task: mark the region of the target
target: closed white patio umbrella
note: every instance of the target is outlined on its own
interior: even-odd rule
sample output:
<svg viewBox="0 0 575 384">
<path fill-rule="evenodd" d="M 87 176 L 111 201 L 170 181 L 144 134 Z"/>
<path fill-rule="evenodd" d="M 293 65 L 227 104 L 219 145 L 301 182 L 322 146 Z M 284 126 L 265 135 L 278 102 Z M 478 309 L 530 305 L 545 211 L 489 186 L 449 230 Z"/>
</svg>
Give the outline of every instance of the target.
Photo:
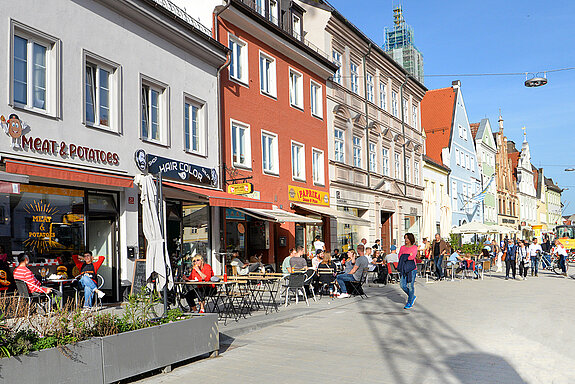
<svg viewBox="0 0 575 384">
<path fill-rule="evenodd" d="M 453 228 L 451 232 L 457 234 L 481 234 L 490 233 L 490 227 L 482 223 L 476 222 L 470 222 L 462 225 L 458 227 Z"/>
<path fill-rule="evenodd" d="M 173 285 L 173 279 L 169 264 L 168 253 L 165 249 L 165 243 L 163 238 L 157 206 L 157 201 L 158 195 L 156 186 L 152 175 L 137 175 L 134 182 L 140 187 L 140 200 L 142 207 L 142 224 L 144 235 L 147 241 L 146 258 L 146 279 L 149 285 L 153 273 L 157 273 L 157 289 L 162 290 L 167 283 L 170 290 Z"/>
<path fill-rule="evenodd" d="M 452 218 L 452 209 L 451 209 L 449 196 L 444 192 L 441 198 L 440 215 L 441 213 L 440 220 L 440 234 L 442 238 L 447 238 L 451 232 Z"/>
<path fill-rule="evenodd" d="M 423 216 L 421 236 L 423 238 L 432 239 L 434 234 L 435 212 L 435 200 L 433 194 L 434 191 L 430 188 L 427 182 L 424 192 L 423 205 Z"/>
</svg>

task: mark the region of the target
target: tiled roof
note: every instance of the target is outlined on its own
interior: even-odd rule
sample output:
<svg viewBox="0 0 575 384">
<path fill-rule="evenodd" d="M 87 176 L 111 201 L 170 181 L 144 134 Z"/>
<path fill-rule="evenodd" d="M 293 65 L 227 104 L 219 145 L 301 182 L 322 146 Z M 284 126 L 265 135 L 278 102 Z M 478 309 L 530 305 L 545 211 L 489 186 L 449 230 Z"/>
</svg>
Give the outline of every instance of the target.
<svg viewBox="0 0 575 384">
<path fill-rule="evenodd" d="M 480 124 L 481 123 L 471 123 L 470 126 L 471 131 L 473 140 L 474 139 L 476 139 L 477 134 Z"/>
<path fill-rule="evenodd" d="M 441 164 L 443 163 L 439 163 L 434 160 L 428 156 L 424 154 L 423 156 L 423 160 L 439 168 L 443 169 L 448 172 L 450 172 L 451 171 L 449 167 L 446 165 Z"/>
<path fill-rule="evenodd" d="M 441 155 L 442 149 L 449 146 L 453 116 L 455 99 L 455 91 L 450 87 L 427 91 L 421 102 L 421 115 L 422 125 L 426 134 L 426 154 L 437 163 L 443 164 Z"/>
</svg>

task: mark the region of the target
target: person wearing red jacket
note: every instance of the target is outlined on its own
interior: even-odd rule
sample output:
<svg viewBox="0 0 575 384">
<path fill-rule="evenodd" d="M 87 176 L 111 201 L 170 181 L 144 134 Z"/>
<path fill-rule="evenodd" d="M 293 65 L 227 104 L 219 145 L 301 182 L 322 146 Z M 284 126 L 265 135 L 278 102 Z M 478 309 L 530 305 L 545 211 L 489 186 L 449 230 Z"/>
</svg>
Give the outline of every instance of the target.
<svg viewBox="0 0 575 384">
<path fill-rule="evenodd" d="M 99 256 L 98 260 L 94 263 L 93 260 L 93 256 L 91 251 L 86 251 L 81 259 L 78 255 L 73 255 L 72 257 L 76 266 L 80 270 L 80 274 L 76 278 L 81 286 L 84 290 L 84 308 L 87 309 L 92 307 L 92 296 L 94 292 L 101 298 L 106 294 L 97 288 L 97 271 L 105 259 L 105 256 Z"/>
<path fill-rule="evenodd" d="M 197 308 L 195 302 L 196 298 L 200 301 L 200 308 L 199 313 L 205 313 L 205 297 L 214 295 L 216 290 L 214 284 L 210 285 L 198 285 L 189 291 L 187 293 L 185 297 L 192 312 L 196 312 Z M 209 282 L 214 275 L 212 268 L 209 264 L 205 263 L 203 258 L 201 255 L 197 255 L 192 258 L 192 266 L 193 268 L 191 274 L 187 277 L 183 276 L 185 281 L 192 281 Z"/>
</svg>

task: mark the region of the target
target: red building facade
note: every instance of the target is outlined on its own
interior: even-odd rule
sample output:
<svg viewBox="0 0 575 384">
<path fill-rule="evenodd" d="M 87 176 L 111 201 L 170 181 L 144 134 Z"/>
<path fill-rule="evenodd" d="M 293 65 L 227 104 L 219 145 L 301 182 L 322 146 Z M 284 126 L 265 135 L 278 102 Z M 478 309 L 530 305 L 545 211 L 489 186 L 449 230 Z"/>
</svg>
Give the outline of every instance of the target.
<svg viewBox="0 0 575 384">
<path fill-rule="evenodd" d="M 291 1 L 263 2 L 261 9 L 249 2 L 232 0 L 229 7 L 216 12 L 217 21 L 214 27 L 216 38 L 230 49 L 230 64 L 221 74 L 222 163 L 226 186 L 246 182 L 253 184 L 253 191 L 247 196 L 269 202 L 279 209 L 300 214 L 317 220 L 317 224 L 301 222 L 296 218 L 276 220 L 253 212 L 226 210 L 223 235 L 227 252 L 237 248 L 244 257 L 262 253 L 264 263 L 279 264 L 287 255 L 291 247 L 302 244 L 309 251 L 316 234 L 327 240 L 329 236 L 329 218 L 315 215 L 292 204 L 329 206 L 328 141 L 326 118 L 326 80 L 337 69 L 326 57 L 306 45 L 303 39 L 304 11 Z"/>
</svg>

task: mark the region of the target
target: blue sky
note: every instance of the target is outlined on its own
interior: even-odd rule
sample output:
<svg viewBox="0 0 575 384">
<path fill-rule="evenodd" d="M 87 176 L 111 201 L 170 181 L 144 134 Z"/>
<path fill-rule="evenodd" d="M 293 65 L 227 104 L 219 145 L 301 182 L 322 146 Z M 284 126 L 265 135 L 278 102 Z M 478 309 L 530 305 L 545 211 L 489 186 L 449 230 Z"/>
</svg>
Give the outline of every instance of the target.
<svg viewBox="0 0 575 384">
<path fill-rule="evenodd" d="M 446 74 L 534 72 L 575 66 L 575 3 L 566 1 L 545 2 L 508 0 L 504 1 L 428 1 L 402 1 L 405 19 L 414 29 L 416 46 L 423 53 L 425 74 Z M 450 86 L 452 80 L 461 79 L 463 94 L 470 122 L 478 122 L 485 117 L 489 118 L 493 129 L 497 129 L 498 112 L 501 107 L 504 123 L 504 130 L 509 139 L 515 141 L 519 150 L 523 139 L 521 127 L 525 126 L 532 155 L 532 163 L 537 167 L 543 167 L 545 176 L 553 178 L 560 187 L 570 189 L 563 193 L 563 203 L 567 205 L 566 214 L 575 213 L 575 172 L 563 172 L 566 167 L 575 167 L 575 91 L 575 70 L 547 74 L 548 85 L 537 88 L 524 87 L 525 76 L 457 77 L 426 77 L 425 84 L 428 89 Z M 331 4 L 379 45 L 384 43 L 383 31 L 385 26 L 393 26 L 392 8 L 398 1 L 384 0 L 330 0 Z"/>
</svg>

